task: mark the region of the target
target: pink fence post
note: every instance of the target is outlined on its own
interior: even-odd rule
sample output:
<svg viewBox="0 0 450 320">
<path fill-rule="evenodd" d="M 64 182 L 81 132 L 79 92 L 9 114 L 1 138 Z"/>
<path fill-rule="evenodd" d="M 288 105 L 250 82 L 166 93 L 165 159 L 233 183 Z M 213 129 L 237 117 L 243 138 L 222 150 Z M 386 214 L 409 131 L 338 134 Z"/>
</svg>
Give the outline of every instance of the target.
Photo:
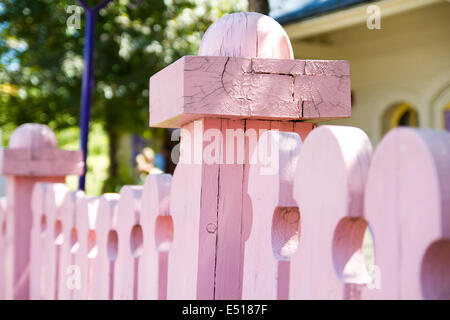
<svg viewBox="0 0 450 320">
<path fill-rule="evenodd" d="M 43 234 L 42 230 L 45 220 L 44 218 L 45 212 L 46 195 L 52 184 L 39 182 L 35 184 L 32 194 L 32 214 L 33 218 L 32 223 L 30 239 L 30 283 L 29 298 L 32 300 L 36 300 L 43 299 L 45 294 L 44 290 L 44 286 L 41 279 L 41 267 L 43 263 L 42 258 L 44 250 L 44 241 L 40 238 Z"/>
<path fill-rule="evenodd" d="M 236 13 L 225 16 L 214 23 L 205 34 L 200 47 L 199 56 L 185 56 L 150 78 L 150 125 L 158 127 L 181 128 L 181 156 L 172 181 L 171 200 L 171 213 L 173 218 L 174 238 L 169 255 L 167 295 L 169 299 L 242 299 L 243 267 L 245 244 L 250 232 L 253 213 L 248 193 L 249 155 L 263 132 L 269 129 L 298 133 L 303 140 L 314 127 L 313 123 L 300 121 L 350 117 L 350 82 L 348 61 L 334 61 L 294 60 L 290 41 L 281 26 L 272 18 L 256 13 Z"/>
<path fill-rule="evenodd" d="M 12 221 L 7 221 L 13 225 L 13 274 L 10 278 L 14 284 L 13 298 L 18 299 L 29 299 L 29 276 L 30 240 L 32 216 L 31 211 L 31 195 L 33 187 L 37 181 L 58 182 L 64 182 L 67 175 L 72 174 L 81 174 L 83 167 L 82 157 L 80 151 L 69 151 L 58 149 L 55 135 L 48 126 L 37 124 L 25 124 L 16 129 L 12 135 L 7 149 L 0 150 L 0 174 L 7 176 L 7 206 L 11 213 Z"/>
</svg>

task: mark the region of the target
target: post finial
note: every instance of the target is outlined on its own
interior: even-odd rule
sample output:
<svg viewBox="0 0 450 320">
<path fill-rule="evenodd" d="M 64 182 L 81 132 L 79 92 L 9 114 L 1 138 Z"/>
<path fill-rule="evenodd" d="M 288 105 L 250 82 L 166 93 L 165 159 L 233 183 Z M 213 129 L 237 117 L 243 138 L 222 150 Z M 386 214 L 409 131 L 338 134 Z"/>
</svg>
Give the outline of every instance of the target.
<svg viewBox="0 0 450 320">
<path fill-rule="evenodd" d="M 60 177 L 72 174 L 79 174 L 83 172 L 84 164 L 81 151 L 77 150 L 75 151 L 59 149 L 55 133 L 47 125 L 27 123 L 20 126 L 12 133 L 9 143 L 8 148 L 0 149 L 0 174 L 10 176 L 43 177 Z"/>
<path fill-rule="evenodd" d="M 36 124 L 28 123 L 20 126 L 12 133 L 8 147 L 11 149 L 28 149 L 51 148 L 57 148 L 58 146 L 56 137 L 54 133 L 48 126 L 41 124 Z"/>
<path fill-rule="evenodd" d="M 293 59 L 294 57 L 292 47 L 288 36 L 280 24 L 272 18 L 262 14 L 253 12 L 240 12 L 226 15 L 214 22 L 207 30 L 202 39 L 198 54 L 200 56 L 224 56 L 231 57 Z"/>
</svg>

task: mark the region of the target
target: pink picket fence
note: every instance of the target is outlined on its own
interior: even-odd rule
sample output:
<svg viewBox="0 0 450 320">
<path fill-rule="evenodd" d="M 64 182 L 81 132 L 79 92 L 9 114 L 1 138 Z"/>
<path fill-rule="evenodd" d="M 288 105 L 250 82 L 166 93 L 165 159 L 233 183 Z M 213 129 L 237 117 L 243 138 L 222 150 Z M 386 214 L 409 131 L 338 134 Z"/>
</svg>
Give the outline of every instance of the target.
<svg viewBox="0 0 450 320">
<path fill-rule="evenodd" d="M 271 18 L 253 13 L 239 13 L 223 17 L 209 28 L 203 39 L 198 56 L 184 57 L 150 78 L 150 122 L 151 126 L 180 128 L 180 158 L 174 174 L 149 174 L 143 186 L 124 186 L 119 193 L 93 197 L 67 188 L 63 182 L 66 175 L 81 173 L 83 166 L 80 152 L 59 150 L 52 130 L 43 125 L 23 125 L 15 131 L 7 148 L 0 152 L 0 172 L 8 177 L 7 199 L 0 199 L 0 298 L 37 299 L 449 299 L 450 292 L 450 134 L 444 131 L 406 128 L 392 129 L 373 150 L 370 140 L 362 130 L 352 127 L 323 125 L 316 128 L 316 122 L 350 116 L 350 73 L 347 61 L 294 60 L 290 43 L 283 29 Z M 373 246 L 365 246 L 367 238 L 373 238 Z M 367 256 L 373 256 L 374 263 L 367 264 Z"/>
</svg>

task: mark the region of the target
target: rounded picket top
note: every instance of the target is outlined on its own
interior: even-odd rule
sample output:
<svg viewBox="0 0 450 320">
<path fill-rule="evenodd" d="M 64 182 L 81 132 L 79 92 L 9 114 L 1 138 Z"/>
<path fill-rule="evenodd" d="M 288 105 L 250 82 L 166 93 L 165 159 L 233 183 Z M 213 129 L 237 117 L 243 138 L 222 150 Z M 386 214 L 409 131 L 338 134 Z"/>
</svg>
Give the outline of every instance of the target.
<svg viewBox="0 0 450 320">
<path fill-rule="evenodd" d="M 147 234 L 151 237 L 145 243 L 157 251 L 167 251 L 172 240 L 172 235 L 173 229 L 172 220 L 170 212 L 170 192 L 172 177 L 170 174 L 149 174 L 145 181 L 143 192 L 141 218 L 141 223 L 144 233 L 144 238 Z"/>
<path fill-rule="evenodd" d="M 54 148 L 58 147 L 56 136 L 52 130 L 48 126 L 41 124 L 28 123 L 21 125 L 16 129 L 15 129 L 11 136 L 8 147 L 11 149 L 31 149 Z"/>
<path fill-rule="evenodd" d="M 360 284 L 369 282 L 369 277 L 362 253 L 364 235 L 367 229 L 367 223 L 363 218 L 363 195 L 372 152 L 372 147 L 368 137 L 361 129 L 353 127 L 324 125 L 314 129 L 306 138 L 301 151 L 294 180 L 294 196 L 299 206 L 301 217 L 301 225 L 299 249 L 291 259 L 291 278 L 290 285 L 291 299 L 344 299 L 351 298 L 344 294 L 346 282 Z"/>
<path fill-rule="evenodd" d="M 147 211 L 141 213 L 142 217 L 146 216 L 149 213 L 153 214 L 156 213 L 159 215 L 170 215 L 170 189 L 171 185 L 172 175 L 168 174 L 149 174 L 146 179 L 144 185 L 143 191 L 142 208 L 146 207 Z"/>
<path fill-rule="evenodd" d="M 214 22 L 206 31 L 201 42 L 198 54 L 200 56 L 218 56 L 237 57 L 260 58 L 277 58 L 294 59 L 292 47 L 289 38 L 281 25 L 271 17 L 255 12 L 240 12 L 226 15 Z"/>
<path fill-rule="evenodd" d="M 89 278 L 89 276 L 93 271 L 93 264 L 88 262 L 97 256 L 97 245 L 95 229 L 95 225 L 99 198 L 94 196 L 85 196 L 77 200 L 75 214 L 75 226 L 77 233 L 79 246 L 75 254 L 75 263 L 80 271 L 80 288 L 74 292 L 74 298 L 78 300 L 84 300 L 92 297 L 92 283 Z"/>
<path fill-rule="evenodd" d="M 135 265 L 142 254 L 143 248 L 143 235 L 140 221 L 141 203 L 143 187 L 126 185 L 121 188 L 120 193 L 120 200 L 118 206 L 117 228 L 118 242 L 118 253 L 114 278 L 114 299 L 125 300 L 137 299 L 138 271 Z"/>
<path fill-rule="evenodd" d="M 450 236 L 450 133 L 443 131 L 424 129 L 403 128 L 392 129 L 380 142 L 374 154 L 369 173 L 365 198 L 365 215 L 371 226 L 375 240 L 375 264 L 380 273 L 378 290 L 367 290 L 364 294 L 365 298 L 374 299 L 419 299 L 440 296 L 439 292 L 450 292 L 449 271 L 447 264 L 445 273 L 438 282 L 434 277 L 440 272 L 443 257 L 450 255 L 439 250 L 448 250 L 449 246 L 432 246 L 432 244 Z"/>
<path fill-rule="evenodd" d="M 170 174 L 149 174 L 146 179 L 143 189 L 142 199 L 141 222 L 144 240 L 142 258 L 139 262 L 139 280 L 138 295 L 139 299 L 161 299 L 163 300 L 167 298 L 167 276 L 168 254 L 173 238 L 173 221 L 170 212 L 170 192 L 172 177 Z"/>
<path fill-rule="evenodd" d="M 98 209 L 95 226 L 97 241 L 97 256 L 95 260 L 94 270 L 93 272 L 92 299 L 97 300 L 107 300 L 113 298 L 113 283 L 110 279 L 114 279 L 114 270 L 113 265 L 117 257 L 118 251 L 118 237 L 116 229 L 118 203 L 120 198 L 119 194 L 113 193 L 106 193 L 101 196 L 99 200 Z"/>
<path fill-rule="evenodd" d="M 123 253 L 132 256 L 139 255 L 142 248 L 139 246 L 133 247 L 133 241 L 132 229 L 140 225 L 140 221 L 141 203 L 143 188 L 142 186 L 136 186 L 126 185 L 121 188 L 120 193 L 120 200 L 118 206 L 117 229 L 119 236 L 119 254 Z M 135 240 L 139 242 L 139 239 L 133 239 Z"/>
<path fill-rule="evenodd" d="M 47 216 L 49 222 L 52 223 L 51 230 L 53 230 L 53 224 L 56 220 L 61 218 L 61 208 L 67 192 L 69 191 L 67 187 L 64 183 L 51 183 L 45 196 L 45 212 Z"/>
<path fill-rule="evenodd" d="M 75 220 L 77 229 L 81 232 L 86 233 L 90 230 L 95 230 L 95 226 L 99 197 L 93 196 L 85 196 L 78 199 L 76 205 L 76 213 Z"/>
<path fill-rule="evenodd" d="M 61 247 L 59 261 L 59 277 L 57 299 L 64 300 L 73 299 L 75 290 L 72 285 L 77 283 L 77 280 L 73 283 L 69 281 L 69 277 L 77 277 L 76 269 L 71 268 L 75 261 L 75 257 L 79 248 L 79 238 L 75 222 L 77 206 L 79 200 L 85 197 L 84 191 L 76 191 L 68 191 L 65 196 L 62 203 L 61 208 L 62 236 L 63 241 Z M 71 286 L 68 285 L 69 282 Z"/>
<path fill-rule="evenodd" d="M 200 229 L 200 225 L 201 201 L 198 201 L 201 191 L 201 166 L 188 164 L 181 162 L 176 166 L 171 183 L 171 187 L 170 208 L 173 219 L 173 226 L 174 230 L 173 239 L 169 252 L 168 263 L 167 299 L 172 300 L 201 299 L 210 296 L 211 288 L 210 283 L 214 281 L 213 274 L 206 264 L 202 265 L 199 261 L 203 258 L 201 250 L 199 250 L 199 243 L 206 238 Z"/>
<path fill-rule="evenodd" d="M 110 246 L 109 239 L 111 230 L 112 231 L 116 232 L 117 224 L 118 206 L 120 198 L 119 194 L 113 193 L 107 193 L 102 195 L 99 199 L 98 209 L 96 217 L 95 228 L 97 235 L 98 247 L 98 251 L 99 255 L 104 254 L 108 259 L 112 261 L 116 259 L 117 250 L 112 250 L 110 253 Z"/>
</svg>

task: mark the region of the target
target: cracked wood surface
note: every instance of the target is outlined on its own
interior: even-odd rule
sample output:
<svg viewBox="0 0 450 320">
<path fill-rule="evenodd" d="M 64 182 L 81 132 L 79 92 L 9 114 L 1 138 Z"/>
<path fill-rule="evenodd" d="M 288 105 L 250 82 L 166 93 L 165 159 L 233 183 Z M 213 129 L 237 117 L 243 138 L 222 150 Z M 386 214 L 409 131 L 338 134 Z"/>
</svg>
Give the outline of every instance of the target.
<svg viewBox="0 0 450 320">
<path fill-rule="evenodd" d="M 183 160 L 177 166 L 172 180 L 170 209 L 173 218 L 174 238 L 169 252 L 167 294 L 167 299 L 243 299 L 244 256 L 252 253 L 245 246 L 253 224 L 259 213 L 253 210 L 248 188 L 250 170 L 249 157 L 253 152 L 256 145 L 252 143 L 252 135 L 246 136 L 241 144 L 236 137 L 225 134 L 227 129 L 240 130 L 244 133 L 251 129 L 256 131 L 254 138 L 257 142 L 263 132 L 271 129 L 286 132 L 296 132 L 303 140 L 314 127 L 313 123 L 269 121 L 257 120 L 237 120 L 213 118 L 206 118 L 199 121 L 198 133 L 194 134 L 195 128 L 194 122 L 184 125 L 181 134 L 181 152 Z M 210 128 L 217 129 L 224 137 L 218 141 L 219 158 L 223 163 L 201 164 L 185 163 L 187 157 L 192 161 L 195 156 L 191 153 L 184 153 L 183 149 L 194 150 L 196 145 L 200 147 L 201 154 L 207 150 L 212 142 L 203 140 L 203 134 Z M 229 165 L 225 161 L 230 154 L 236 155 L 236 161 Z M 237 160 L 241 150 L 245 158 L 241 163 Z"/>
<path fill-rule="evenodd" d="M 150 125 L 157 127 L 179 127 L 193 120 L 205 117 L 216 117 L 236 119 L 273 120 L 324 120 L 349 117 L 351 113 L 349 65 L 347 61 L 274 59 L 260 58 L 244 58 L 201 56 L 185 56 L 150 78 Z"/>
</svg>

